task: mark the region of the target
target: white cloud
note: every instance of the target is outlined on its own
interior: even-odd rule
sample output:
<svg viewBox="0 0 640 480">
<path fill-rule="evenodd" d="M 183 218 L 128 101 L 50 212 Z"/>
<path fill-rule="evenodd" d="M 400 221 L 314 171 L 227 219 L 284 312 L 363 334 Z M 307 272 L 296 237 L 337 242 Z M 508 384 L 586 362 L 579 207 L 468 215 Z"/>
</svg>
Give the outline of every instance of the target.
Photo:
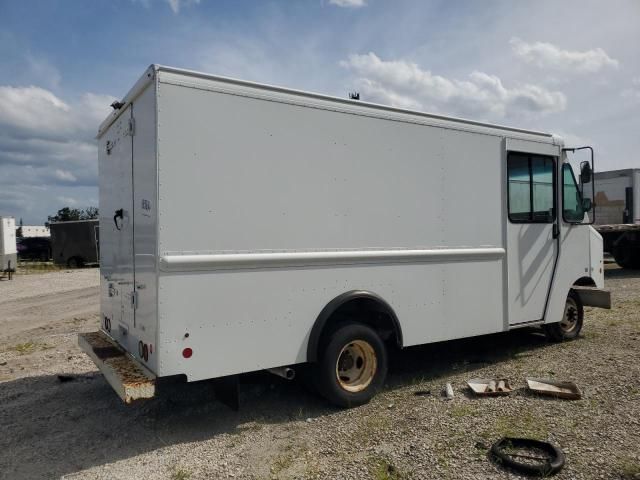
<svg viewBox="0 0 640 480">
<path fill-rule="evenodd" d="M 0 85 L 0 126 L 23 135 L 32 135 L 36 137 L 60 137 L 68 140 L 70 134 L 96 132 L 99 124 L 106 117 L 110 110 L 109 105 L 115 98 L 111 96 L 88 93 L 80 95 L 73 104 L 69 104 L 58 97 L 50 91 L 36 86 L 18 87 Z"/>
<path fill-rule="evenodd" d="M 618 60 L 612 58 L 601 48 L 597 48 L 585 51 L 573 51 L 561 49 L 550 43 L 540 42 L 528 43 L 516 37 L 512 37 L 510 41 L 513 52 L 519 57 L 523 59 L 527 62 L 542 68 L 551 68 L 584 73 L 593 73 L 607 67 L 618 68 L 619 64 Z"/>
<path fill-rule="evenodd" d="M 329 0 L 329 4 L 335 5 L 341 7 L 354 8 L 358 8 L 362 7 L 366 5 L 366 1 L 364 0 Z"/>
<path fill-rule="evenodd" d="M 56 169 L 54 173 L 55 177 L 60 180 L 62 181 L 71 182 L 76 182 L 77 178 L 70 172 L 66 170 Z"/>
<path fill-rule="evenodd" d="M 170 7 L 175 14 L 179 13 L 180 9 L 183 7 L 190 6 L 194 4 L 199 4 L 201 0 L 167 0 L 168 3 Z"/>
<path fill-rule="evenodd" d="M 74 206 L 78 205 L 78 201 L 74 198 L 66 196 L 58 196 L 57 199 L 60 203 L 65 205 L 68 206 Z"/>
<path fill-rule="evenodd" d="M 0 196 L 0 209 L 6 214 L 21 212 L 36 222 L 43 221 L 47 215 L 66 205 L 87 205 L 88 199 L 94 197 L 97 183 L 97 149 L 94 137 L 100 123 L 111 110 L 109 105 L 115 98 L 108 95 L 85 93 L 69 99 L 63 99 L 46 89 L 34 86 L 0 86 L 0 189 L 5 193 Z M 17 192 L 31 192 L 27 199 Z"/>
<path fill-rule="evenodd" d="M 566 96 L 561 92 L 548 90 L 540 86 L 529 84 L 523 84 L 509 88 L 505 87 L 499 77 L 476 71 L 471 73 L 468 80 L 451 79 L 433 74 L 414 63 L 402 60 L 384 61 L 372 52 L 365 55 L 352 55 L 340 64 L 355 73 L 358 77 L 355 81 L 365 100 L 388 104 L 399 107 L 421 109 L 457 115 L 477 115 L 491 119 L 501 118 L 510 114 L 527 113 L 540 114 L 563 111 L 566 107 Z"/>
</svg>

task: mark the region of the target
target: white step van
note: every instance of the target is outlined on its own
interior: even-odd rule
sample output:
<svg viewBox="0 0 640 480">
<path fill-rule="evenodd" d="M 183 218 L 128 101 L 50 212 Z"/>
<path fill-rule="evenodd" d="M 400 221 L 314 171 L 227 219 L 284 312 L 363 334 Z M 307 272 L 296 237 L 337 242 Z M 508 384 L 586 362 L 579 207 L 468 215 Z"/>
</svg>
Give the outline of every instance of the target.
<svg viewBox="0 0 640 480">
<path fill-rule="evenodd" d="M 603 290 L 602 238 L 588 223 L 589 200 L 583 200 L 561 139 L 550 134 L 406 110 L 152 65 L 99 128 L 101 331 L 79 336 L 79 342 L 125 402 L 154 396 L 156 378 L 181 375 L 188 381 L 225 377 L 263 369 L 291 378 L 298 365 L 307 364 L 320 393 L 340 407 L 366 403 L 386 380 L 387 350 L 540 325 L 554 341 L 576 338 L 582 326 L 583 305 L 609 306 L 609 294 Z M 591 182 L 592 163 L 583 164 L 582 182 Z"/>
</svg>

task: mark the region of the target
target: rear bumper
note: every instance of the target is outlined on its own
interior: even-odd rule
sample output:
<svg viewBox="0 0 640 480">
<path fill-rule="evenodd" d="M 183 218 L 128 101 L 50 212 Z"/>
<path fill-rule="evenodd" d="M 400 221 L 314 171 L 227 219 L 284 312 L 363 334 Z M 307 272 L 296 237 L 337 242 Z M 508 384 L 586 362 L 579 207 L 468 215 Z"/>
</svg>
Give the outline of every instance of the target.
<svg viewBox="0 0 640 480">
<path fill-rule="evenodd" d="M 575 286 L 571 288 L 578 294 L 583 305 L 601 308 L 610 309 L 611 307 L 611 295 L 609 291 L 593 287 L 579 286 Z"/>
<path fill-rule="evenodd" d="M 108 382 L 124 402 L 128 404 L 136 400 L 146 399 L 154 397 L 156 376 L 141 364 L 102 331 L 78 334 L 78 343 L 80 347 L 94 362 Z"/>
</svg>

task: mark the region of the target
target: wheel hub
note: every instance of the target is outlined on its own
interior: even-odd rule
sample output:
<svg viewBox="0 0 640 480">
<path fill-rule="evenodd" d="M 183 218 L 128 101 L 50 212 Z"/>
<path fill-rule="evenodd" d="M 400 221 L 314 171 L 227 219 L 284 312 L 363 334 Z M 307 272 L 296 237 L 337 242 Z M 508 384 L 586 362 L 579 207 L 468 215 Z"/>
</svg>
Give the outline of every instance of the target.
<svg viewBox="0 0 640 480">
<path fill-rule="evenodd" d="M 374 348 L 367 342 L 363 340 L 356 340 L 344 346 L 339 355 L 336 365 L 336 375 L 339 384 L 344 390 L 355 393 L 366 389 L 374 378 L 377 368 L 377 360 Z"/>
<path fill-rule="evenodd" d="M 566 303 L 563 318 L 560 323 L 560 327 L 567 333 L 572 331 L 577 328 L 578 322 L 578 310 L 577 305 L 574 299 L 568 298 Z"/>
</svg>

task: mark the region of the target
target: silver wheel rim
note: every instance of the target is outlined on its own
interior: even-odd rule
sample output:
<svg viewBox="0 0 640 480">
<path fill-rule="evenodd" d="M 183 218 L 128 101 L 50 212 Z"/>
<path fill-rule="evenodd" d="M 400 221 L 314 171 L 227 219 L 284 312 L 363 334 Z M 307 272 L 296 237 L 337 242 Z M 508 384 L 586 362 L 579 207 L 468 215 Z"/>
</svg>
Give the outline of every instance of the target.
<svg viewBox="0 0 640 480">
<path fill-rule="evenodd" d="M 571 333 L 577 329 L 579 316 L 578 313 L 578 307 L 576 302 L 573 298 L 569 297 L 566 302 L 563 317 L 560 323 L 560 327 L 564 333 Z"/>
<path fill-rule="evenodd" d="M 372 381 L 377 370 L 377 358 L 374 348 L 367 342 L 363 340 L 354 340 L 343 347 L 338 356 L 336 364 L 336 378 L 341 388 L 349 392 L 354 393 L 362 391 L 368 387 Z"/>
</svg>

